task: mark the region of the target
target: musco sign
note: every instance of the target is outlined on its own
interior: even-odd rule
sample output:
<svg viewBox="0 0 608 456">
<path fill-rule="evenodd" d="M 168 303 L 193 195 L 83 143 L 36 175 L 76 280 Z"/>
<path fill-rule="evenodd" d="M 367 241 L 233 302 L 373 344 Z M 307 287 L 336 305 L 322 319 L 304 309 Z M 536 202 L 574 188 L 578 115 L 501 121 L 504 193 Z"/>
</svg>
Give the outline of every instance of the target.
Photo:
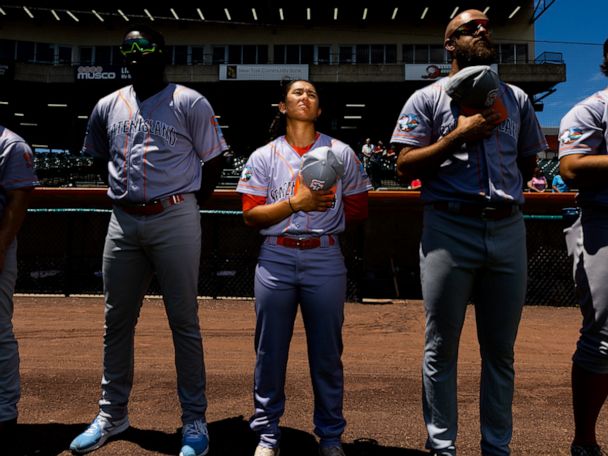
<svg viewBox="0 0 608 456">
<path fill-rule="evenodd" d="M 124 79 L 130 79 L 130 75 L 126 68 L 114 66 L 77 66 L 75 77 L 77 81 L 108 81 Z"/>
</svg>

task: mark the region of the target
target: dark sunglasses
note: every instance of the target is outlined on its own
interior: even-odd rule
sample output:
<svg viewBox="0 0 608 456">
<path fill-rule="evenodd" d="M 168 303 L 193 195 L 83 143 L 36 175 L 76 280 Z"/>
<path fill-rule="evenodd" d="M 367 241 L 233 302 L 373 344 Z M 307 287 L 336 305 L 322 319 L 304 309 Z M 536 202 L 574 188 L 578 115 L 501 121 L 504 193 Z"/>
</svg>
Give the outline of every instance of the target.
<svg viewBox="0 0 608 456">
<path fill-rule="evenodd" d="M 123 56 L 128 56 L 135 53 L 140 53 L 140 54 L 157 52 L 162 53 L 162 49 L 157 46 L 157 44 L 147 39 L 142 37 L 143 38 L 128 39 L 123 42 L 120 47 L 120 51 Z"/>
<path fill-rule="evenodd" d="M 488 34 L 491 32 L 489 28 L 489 20 L 477 19 L 466 23 L 457 28 L 452 35 L 452 37 L 467 36 L 474 36 L 481 32 L 482 27 Z"/>
</svg>

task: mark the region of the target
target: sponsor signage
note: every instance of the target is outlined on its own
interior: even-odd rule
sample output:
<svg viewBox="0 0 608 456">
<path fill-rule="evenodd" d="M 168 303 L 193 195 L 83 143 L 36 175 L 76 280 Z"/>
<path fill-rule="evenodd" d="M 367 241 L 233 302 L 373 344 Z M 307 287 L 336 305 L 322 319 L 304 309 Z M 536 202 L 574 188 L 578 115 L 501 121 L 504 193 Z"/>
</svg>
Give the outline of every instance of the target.
<svg viewBox="0 0 608 456">
<path fill-rule="evenodd" d="M 130 80 L 131 78 L 129 72 L 125 67 L 115 66 L 104 66 L 96 65 L 86 66 L 85 65 L 76 67 L 75 72 L 75 77 L 77 81 L 102 81 L 125 80 Z"/>
<path fill-rule="evenodd" d="M 273 81 L 287 79 L 291 80 L 298 79 L 308 79 L 309 75 L 309 70 L 308 65 L 304 64 L 280 65 L 237 65 L 223 64 L 219 66 L 219 78 L 221 81 L 230 80 L 236 80 L 241 81 L 248 80 Z"/>
<path fill-rule="evenodd" d="M 446 76 L 448 75 L 451 69 L 451 64 L 405 64 L 405 80 L 410 80 L 427 81 L 431 82 Z M 494 71 L 498 73 L 498 66 L 495 64 L 489 65 Z"/>
</svg>

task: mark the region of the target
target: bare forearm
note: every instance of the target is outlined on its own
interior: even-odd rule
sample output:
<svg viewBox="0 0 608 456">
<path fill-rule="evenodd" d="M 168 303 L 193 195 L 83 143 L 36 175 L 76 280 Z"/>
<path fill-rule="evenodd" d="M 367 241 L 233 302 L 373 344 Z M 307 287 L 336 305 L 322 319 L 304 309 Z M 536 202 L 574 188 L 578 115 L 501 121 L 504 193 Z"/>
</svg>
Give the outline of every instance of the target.
<svg viewBox="0 0 608 456">
<path fill-rule="evenodd" d="M 201 187 L 197 195 L 199 203 L 206 201 L 212 194 L 215 188 L 219 182 L 224 165 L 224 159 L 223 155 L 220 155 L 207 162 L 205 162 L 202 168 L 202 180 Z"/>
<path fill-rule="evenodd" d="M 417 148 L 406 147 L 401 150 L 397 159 L 397 169 L 398 173 L 405 176 L 418 177 L 423 177 L 433 172 L 448 156 L 459 148 L 465 142 L 457 131 L 453 131 L 442 138 L 435 143 L 428 146 Z"/>
<path fill-rule="evenodd" d="M 255 207 L 247 211 L 243 215 L 247 225 L 259 228 L 264 228 L 278 223 L 291 215 L 297 211 L 291 198 L 271 204 L 261 205 Z"/>
<path fill-rule="evenodd" d="M 608 174 L 608 155 L 580 155 L 570 155 L 563 157 L 560 161 L 560 173 L 564 179 L 575 183 L 580 187 L 591 187 L 599 185 L 605 185 Z"/>
</svg>

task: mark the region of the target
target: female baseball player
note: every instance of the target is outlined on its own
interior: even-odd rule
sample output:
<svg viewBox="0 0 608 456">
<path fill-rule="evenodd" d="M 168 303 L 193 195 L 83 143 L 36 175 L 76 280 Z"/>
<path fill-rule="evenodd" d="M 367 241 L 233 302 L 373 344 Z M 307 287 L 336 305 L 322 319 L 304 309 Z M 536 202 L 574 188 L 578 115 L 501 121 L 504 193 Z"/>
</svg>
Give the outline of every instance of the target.
<svg viewBox="0 0 608 456">
<path fill-rule="evenodd" d="M 315 400 L 314 411 L 315 434 L 320 438 L 320 456 L 343 456 L 341 438 L 345 425 L 342 409 L 343 402 L 342 331 L 344 303 L 346 292 L 346 270 L 337 235 L 343 231 L 347 222 L 364 220 L 367 216 L 367 193 L 371 186 L 361 164 L 349 146 L 315 130 L 315 121 L 321 113 L 317 91 L 312 83 L 300 79 L 284 84 L 278 117 L 272 126 L 285 122 L 286 132 L 252 154 L 245 167 L 237 189 L 243 196 L 244 223 L 257 228 L 265 236 L 255 274 L 256 322 L 255 346 L 257 355 L 254 379 L 254 412 L 250 427 L 261 436 L 254 456 L 278 456 L 280 438 L 279 421 L 284 411 L 285 401 L 284 389 L 289 347 L 297 308 L 300 303 L 307 338 L 309 363 Z M 305 153 L 324 146 L 329 147 L 344 166 L 344 174 L 331 190 L 311 191 L 299 174 Z"/>
</svg>

